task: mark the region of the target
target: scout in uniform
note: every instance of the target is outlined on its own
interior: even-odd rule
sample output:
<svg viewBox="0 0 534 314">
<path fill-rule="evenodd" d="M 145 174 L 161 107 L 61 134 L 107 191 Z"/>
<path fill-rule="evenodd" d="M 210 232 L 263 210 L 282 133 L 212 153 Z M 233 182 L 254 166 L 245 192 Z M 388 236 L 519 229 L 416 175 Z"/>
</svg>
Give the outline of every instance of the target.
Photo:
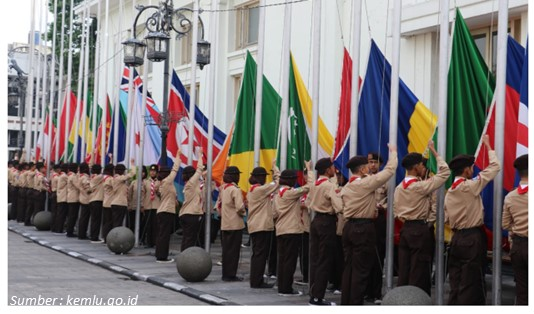
<svg viewBox="0 0 534 314">
<path fill-rule="evenodd" d="M 484 209 L 481 194 L 482 190 L 491 182 L 500 170 L 500 165 L 495 153 L 491 148 L 488 135 L 483 135 L 483 141 L 488 151 L 489 165 L 473 179 L 475 157 L 470 155 L 457 155 L 450 161 L 449 166 L 455 176 L 454 182 L 446 194 L 444 203 L 445 213 L 445 218 L 454 232 L 450 246 L 449 269 L 449 278 L 450 286 L 449 305 L 486 305 L 486 294 L 484 274 L 484 269 L 487 253 L 487 241 L 483 224 Z"/>
<path fill-rule="evenodd" d="M 49 174 L 51 175 L 50 180 L 50 191 L 51 193 L 49 198 L 50 200 L 50 209 L 52 216 L 52 222 L 54 222 L 57 214 L 57 189 L 59 176 L 61 173 L 60 166 L 59 164 L 55 164 L 54 166 L 53 164 L 53 171 Z M 54 227 L 52 223 L 52 228 Z M 54 231 L 53 228 L 52 231 Z"/>
<path fill-rule="evenodd" d="M 335 303 L 324 299 L 330 273 L 333 264 L 335 252 L 336 234 L 336 213 L 341 210 L 341 203 L 339 199 L 336 195 L 336 191 L 338 187 L 335 168 L 330 158 L 322 158 L 317 161 L 315 168 L 319 176 L 315 182 L 311 187 L 306 202 L 307 207 L 311 209 L 315 214 L 310 227 L 310 276 L 309 280 L 310 288 L 310 305 L 335 305 Z"/>
<path fill-rule="evenodd" d="M 68 164 L 61 164 L 61 172 L 57 180 L 57 212 L 54 227 L 54 233 L 59 234 L 63 234 L 64 230 L 64 227 L 68 209 L 67 206 L 67 190 L 68 178 L 67 174 L 68 170 Z"/>
<path fill-rule="evenodd" d="M 196 245 L 199 238 L 199 234 L 202 224 L 204 215 L 203 198 L 202 188 L 203 186 L 202 175 L 204 170 L 203 161 L 203 155 L 201 151 L 197 149 L 198 164 L 196 170 L 191 166 L 187 166 L 182 173 L 182 178 L 185 184 L 183 189 L 184 197 L 184 201 L 179 213 L 180 223 L 182 226 L 183 234 L 181 246 L 181 250 L 182 252 L 188 248 Z"/>
<path fill-rule="evenodd" d="M 68 207 L 66 235 L 68 237 L 75 237 L 74 233 L 74 229 L 78 216 L 80 205 L 80 201 L 79 199 L 80 193 L 79 176 L 77 175 L 78 169 L 78 163 L 70 163 L 69 166 L 68 178 L 67 187 L 67 201 Z"/>
<path fill-rule="evenodd" d="M 111 205 L 113 198 L 114 194 L 112 182 L 113 181 L 114 165 L 109 164 L 104 167 L 103 184 L 103 197 L 102 220 L 102 236 L 104 241 L 106 241 L 107 234 L 111 231 L 113 224 Z"/>
<path fill-rule="evenodd" d="M 49 182 L 46 176 L 46 166 L 41 162 L 37 162 L 36 167 L 38 172 L 36 174 L 34 180 L 34 188 L 37 193 L 33 199 L 34 203 L 34 211 L 33 216 L 39 212 L 44 210 L 46 199 L 46 194 L 49 188 Z"/>
<path fill-rule="evenodd" d="M 111 204 L 112 222 L 112 228 L 123 226 L 124 219 L 127 212 L 128 202 L 127 195 L 128 197 L 128 190 L 131 178 L 135 175 L 135 167 L 132 166 L 130 170 L 127 174 L 124 174 L 126 168 L 124 164 L 119 164 L 115 166 L 115 175 L 111 181 L 113 193 Z"/>
<path fill-rule="evenodd" d="M 329 280 L 331 284 L 328 289 L 335 295 L 341 295 L 341 284 L 343 275 L 344 261 L 342 238 L 343 229 L 346 222 L 342 212 L 337 212 L 336 217 L 336 243 L 335 248 L 334 259 L 332 267 L 330 273 L 331 275 Z M 341 172 L 336 169 L 337 182 L 339 189 L 343 187 L 348 182 L 345 178 Z"/>
<path fill-rule="evenodd" d="M 134 233 L 135 231 L 136 216 L 138 197 L 138 192 L 137 194 L 138 186 L 138 182 L 139 178 L 135 178 L 130 184 L 128 188 L 128 208 L 127 225 Z M 145 193 L 145 188 L 144 184 L 141 184 L 141 188 L 140 195 L 141 193 L 140 203 L 141 201 L 140 208 L 140 222 L 144 220 L 143 219 L 144 212 L 143 203 L 143 196 Z M 146 179 L 147 175 L 146 167 L 142 166 L 142 178 L 141 176 L 142 183 Z M 139 235 L 141 239 L 143 232 L 143 225 L 140 223 L 140 230 Z"/>
<path fill-rule="evenodd" d="M 343 275 L 341 304 L 363 305 L 366 286 L 371 278 L 371 272 L 377 260 L 369 257 L 375 256 L 376 234 L 374 220 L 378 216 L 375 195 L 375 190 L 386 183 L 394 175 L 397 165 L 397 152 L 395 146 L 390 145 L 389 159 L 384 169 L 375 175 L 369 176 L 368 158 L 364 156 L 353 156 L 346 165 L 351 171 L 352 175 L 339 194 L 342 201 L 342 209 L 344 217 L 347 221 L 344 227 L 342 236 L 345 261 Z"/>
<path fill-rule="evenodd" d="M 11 214 L 11 219 L 15 220 L 17 219 L 18 199 L 18 184 L 17 179 L 19 174 L 18 165 L 18 161 L 14 160 L 16 161 L 13 161 L 13 166 L 10 170 L 9 180 L 11 189 L 9 190 L 10 194 L 12 207 Z"/>
<path fill-rule="evenodd" d="M 502 225 L 504 229 L 508 230 L 511 235 L 512 241 L 512 245 L 510 253 L 516 287 L 516 305 L 528 305 L 528 153 L 517 158 L 514 162 L 514 167 L 518 170 L 520 178 L 519 186 L 505 197 L 503 210 Z"/>
<path fill-rule="evenodd" d="M 274 207 L 274 215 L 277 240 L 278 258 L 278 293 L 282 296 L 297 296 L 302 295 L 302 292 L 297 290 L 292 287 L 298 254 L 299 244 L 301 240 L 304 226 L 301 221 L 301 204 L 300 200 L 303 195 L 309 191 L 310 186 L 314 181 L 314 174 L 311 172 L 309 160 L 306 164 L 306 168 L 308 172 L 308 178 L 305 185 L 298 188 L 294 188 L 297 180 L 297 170 L 286 170 L 282 171 L 279 181 L 280 186 L 273 199 Z"/>
<path fill-rule="evenodd" d="M 160 167 L 159 172 L 160 184 L 157 192 L 161 199 L 160 207 L 159 205 L 156 216 L 158 224 L 157 228 L 158 232 L 155 254 L 157 263 L 169 263 L 174 262 L 174 259 L 168 259 L 170 235 L 173 231 L 176 213 L 177 193 L 173 184 L 181 162 L 179 157 L 175 159 L 172 169 L 167 166 Z M 180 149 L 179 146 L 175 156 L 180 156 Z"/>
<path fill-rule="evenodd" d="M 242 193 L 237 184 L 241 173 L 238 168 L 234 166 L 230 166 L 225 171 L 223 177 L 223 185 L 220 190 L 219 198 L 217 207 L 221 217 L 222 247 L 222 281 L 242 281 L 244 278 L 236 276 L 239 262 L 240 251 L 242 240 L 242 234 L 245 227 L 243 218 L 246 212 Z"/>
<path fill-rule="evenodd" d="M 143 181 L 144 187 L 143 203 L 144 211 L 143 219 L 144 233 L 144 239 L 142 239 L 147 248 L 151 248 L 155 246 L 157 234 L 157 225 L 156 214 L 161 202 L 160 198 L 156 195 L 160 182 L 158 179 L 158 165 L 154 164 L 149 167 L 149 177 Z"/>
<path fill-rule="evenodd" d="M 90 239 L 92 243 L 102 243 L 103 241 L 99 238 L 102 219 L 102 213 L 104 193 L 103 183 L 104 181 L 104 177 L 101 173 L 102 169 L 101 165 L 96 164 L 91 166 L 90 193 L 90 201 L 89 205 L 90 209 Z"/>
<path fill-rule="evenodd" d="M 26 197 L 27 199 L 26 204 L 26 208 L 24 222 L 24 226 L 31 226 L 31 219 L 33 214 L 34 208 L 34 204 L 33 200 L 35 196 L 34 183 L 34 179 L 36 172 L 35 164 L 32 162 L 30 162 L 28 171 L 25 174 Z"/>
<path fill-rule="evenodd" d="M 80 215 L 78 223 L 78 239 L 85 240 L 90 239 L 87 235 L 87 231 L 90 218 L 90 207 L 89 205 L 91 197 L 90 192 L 90 186 L 89 165 L 86 163 L 81 163 L 78 178 L 79 198 L 81 210 L 80 211 Z"/>
<path fill-rule="evenodd" d="M 399 256 L 399 269 L 397 286 L 409 285 L 419 287 L 430 296 L 431 288 L 432 259 L 434 247 L 434 235 L 433 228 L 435 218 L 431 218 L 431 199 L 433 192 L 443 185 L 450 176 L 449 168 L 443 159 L 434 148 L 434 142 L 430 140 L 428 147 L 437 161 L 438 171 L 436 175 L 427 180 L 420 180 L 425 176 L 426 170 L 424 159 L 420 153 L 409 153 L 402 159 L 402 165 L 407 171 L 407 175 L 400 184 L 396 187 L 394 197 L 394 215 L 404 223 L 400 233 Z"/>
<path fill-rule="evenodd" d="M 300 199 L 300 206 L 301 210 L 300 215 L 300 220 L 301 226 L 303 231 L 301 237 L 301 241 L 299 241 L 298 256 L 299 264 L 300 271 L 302 276 L 302 280 L 297 280 L 293 282 L 297 285 L 307 286 L 309 282 L 309 276 L 310 242 L 310 208 L 305 204 L 308 197 L 308 193 L 304 193 Z M 303 170 L 303 182 L 307 182 L 308 174 L 306 170 Z"/>
<path fill-rule="evenodd" d="M 267 172 L 265 168 L 261 167 L 254 168 L 249 179 L 251 186 L 247 195 L 248 206 L 249 210 L 248 215 L 248 231 L 251 239 L 252 253 L 250 265 L 250 288 L 271 288 L 273 284 L 268 284 L 263 280 L 263 276 L 269 254 L 272 232 L 274 229 L 273 210 L 272 206 L 271 195 L 277 190 L 279 185 L 278 181 L 280 173 L 276 165 L 276 160 L 273 160 L 272 166 L 273 176 L 273 181 L 266 185 L 266 180 Z"/>
</svg>

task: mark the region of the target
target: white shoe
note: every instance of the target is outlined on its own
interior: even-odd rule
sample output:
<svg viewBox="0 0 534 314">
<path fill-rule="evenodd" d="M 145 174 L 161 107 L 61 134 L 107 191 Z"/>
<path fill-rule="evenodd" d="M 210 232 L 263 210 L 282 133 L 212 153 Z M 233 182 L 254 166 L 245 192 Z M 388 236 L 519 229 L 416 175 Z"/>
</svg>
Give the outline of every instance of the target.
<svg viewBox="0 0 534 314">
<path fill-rule="evenodd" d="M 95 241 L 90 241 L 90 243 L 97 244 L 104 243 L 104 241 L 100 239 Z"/>
<path fill-rule="evenodd" d="M 336 295 L 340 295 L 343 293 L 341 291 L 336 289 L 336 290 L 333 291 L 333 294 Z"/>
<path fill-rule="evenodd" d="M 222 266 L 222 261 L 219 261 L 215 264 L 218 266 Z"/>
<path fill-rule="evenodd" d="M 174 259 L 168 259 L 164 260 L 156 260 L 157 263 L 170 263 L 174 262 Z"/>
<path fill-rule="evenodd" d="M 279 293 L 280 296 L 301 296 L 303 293 L 301 291 L 293 289 L 294 290 L 290 293 Z"/>
</svg>

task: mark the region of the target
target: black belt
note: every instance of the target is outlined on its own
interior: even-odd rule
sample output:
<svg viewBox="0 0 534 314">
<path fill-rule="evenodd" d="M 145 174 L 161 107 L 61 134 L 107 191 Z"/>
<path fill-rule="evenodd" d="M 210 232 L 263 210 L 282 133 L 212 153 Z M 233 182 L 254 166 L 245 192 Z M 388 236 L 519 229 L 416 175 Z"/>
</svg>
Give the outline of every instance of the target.
<svg viewBox="0 0 534 314">
<path fill-rule="evenodd" d="M 513 235 L 512 238 L 514 242 L 528 242 L 528 237 L 525 237 L 517 235 Z"/>
<path fill-rule="evenodd" d="M 362 224 L 373 223 L 375 219 L 367 218 L 349 218 L 348 221 L 355 224 Z"/>
<path fill-rule="evenodd" d="M 319 212 L 315 212 L 316 216 L 324 216 L 331 217 L 335 217 L 335 215 L 334 214 L 326 213 Z"/>
<path fill-rule="evenodd" d="M 478 226 L 476 227 L 467 228 L 461 229 L 454 229 L 452 230 L 456 233 L 463 234 L 470 234 L 476 232 L 483 232 L 482 226 Z"/>
<path fill-rule="evenodd" d="M 406 225 L 425 225 L 426 223 L 426 221 L 424 220 L 405 220 L 404 223 Z"/>
</svg>

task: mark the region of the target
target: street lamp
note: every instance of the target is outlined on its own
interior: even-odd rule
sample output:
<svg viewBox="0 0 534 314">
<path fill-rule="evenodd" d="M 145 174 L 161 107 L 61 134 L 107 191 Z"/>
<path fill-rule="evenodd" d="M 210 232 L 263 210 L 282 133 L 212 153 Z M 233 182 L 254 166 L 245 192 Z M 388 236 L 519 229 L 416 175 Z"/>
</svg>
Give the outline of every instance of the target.
<svg viewBox="0 0 534 314">
<path fill-rule="evenodd" d="M 161 131 L 162 143 L 160 162 L 162 166 L 167 166 L 166 138 L 169 130 L 168 123 L 177 119 L 177 113 L 173 113 L 169 114 L 168 109 L 169 69 L 169 47 L 170 35 L 172 31 L 176 32 L 178 38 L 187 34 L 192 30 L 192 23 L 190 19 L 186 17 L 185 12 L 193 12 L 191 8 L 182 7 L 175 10 L 172 0 L 166 0 L 160 2 L 159 6 L 151 5 L 145 6 L 137 4 L 136 8 L 139 12 L 135 18 L 132 29 L 133 37 L 123 42 L 124 48 L 124 63 L 128 66 L 135 67 L 143 64 L 145 49 L 147 50 L 147 59 L 153 62 L 165 61 L 164 68 L 163 110 L 157 123 Z M 204 26 L 201 18 L 199 16 L 199 22 L 201 30 L 201 40 L 197 43 L 197 63 L 202 71 L 204 66 L 210 62 L 210 43 L 204 40 Z M 137 22 L 141 14 L 147 9 L 152 9 L 156 11 L 146 19 L 145 25 L 149 32 L 142 41 L 136 38 L 136 28 Z"/>
</svg>

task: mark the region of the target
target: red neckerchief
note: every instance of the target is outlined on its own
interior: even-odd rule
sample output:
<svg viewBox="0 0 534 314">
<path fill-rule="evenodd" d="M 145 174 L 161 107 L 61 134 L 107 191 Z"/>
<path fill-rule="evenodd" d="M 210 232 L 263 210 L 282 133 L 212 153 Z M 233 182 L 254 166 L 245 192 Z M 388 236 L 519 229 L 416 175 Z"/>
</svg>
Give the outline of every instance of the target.
<svg viewBox="0 0 534 314">
<path fill-rule="evenodd" d="M 286 191 L 290 189 L 289 187 L 282 187 L 281 189 L 280 187 L 279 193 L 279 197 L 283 197 L 283 195 L 284 195 Z"/>
<path fill-rule="evenodd" d="M 408 180 L 403 180 L 402 184 L 404 189 L 406 189 L 413 183 L 418 181 L 418 179 L 416 178 L 412 178 Z"/>
<path fill-rule="evenodd" d="M 262 185 L 260 184 L 255 184 L 251 186 L 249 192 L 253 192 L 254 189 Z"/>
<path fill-rule="evenodd" d="M 517 189 L 518 194 L 522 195 L 523 194 L 527 193 L 528 191 L 528 185 L 525 185 L 523 188 L 523 185 L 519 185 Z"/>
<path fill-rule="evenodd" d="M 105 181 L 110 178 L 112 178 L 110 175 L 104 174 L 104 181 Z"/>
<path fill-rule="evenodd" d="M 58 174 L 54 172 L 52 175 L 52 178 L 54 178 L 59 175 L 60 174 Z"/>
<path fill-rule="evenodd" d="M 358 179 L 362 179 L 358 176 L 354 176 L 349 179 L 349 183 L 351 183 L 356 180 Z"/>
<path fill-rule="evenodd" d="M 464 178 L 459 178 L 455 179 L 455 180 L 453 184 L 452 183 L 451 189 L 454 190 L 457 186 L 466 181 L 466 179 Z"/>
<path fill-rule="evenodd" d="M 315 186 L 319 186 L 320 185 L 329 179 L 327 178 L 319 178 L 317 181 L 316 179 Z"/>
<path fill-rule="evenodd" d="M 224 189 L 226 189 L 231 186 L 233 186 L 233 183 L 227 183 L 224 185 Z"/>
<path fill-rule="evenodd" d="M 66 175 L 70 176 L 76 173 L 73 172 L 70 172 Z"/>
<path fill-rule="evenodd" d="M 308 194 L 307 193 L 303 195 L 300 200 L 302 205 L 303 204 L 304 204 L 307 198 Z"/>
</svg>

